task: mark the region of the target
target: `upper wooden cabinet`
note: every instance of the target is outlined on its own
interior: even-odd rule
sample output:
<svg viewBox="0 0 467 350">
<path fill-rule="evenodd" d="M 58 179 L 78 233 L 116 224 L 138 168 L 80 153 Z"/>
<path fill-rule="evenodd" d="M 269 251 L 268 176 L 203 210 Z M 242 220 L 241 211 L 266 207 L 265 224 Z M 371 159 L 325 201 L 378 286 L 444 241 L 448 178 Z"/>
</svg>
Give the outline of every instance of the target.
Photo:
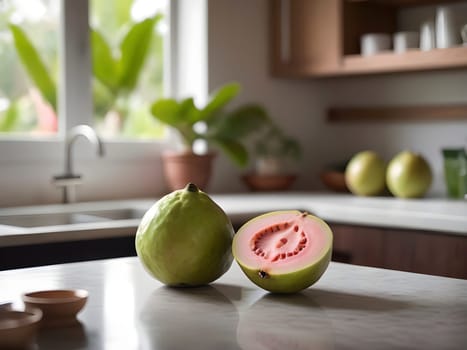
<svg viewBox="0 0 467 350">
<path fill-rule="evenodd" d="M 273 75 L 292 77 L 310 77 L 399 72 L 467 67 L 467 46 L 462 46 L 444 49 L 434 49 L 429 51 L 411 50 L 405 53 L 384 53 L 364 57 L 360 55 L 360 38 L 364 33 L 381 32 L 391 34 L 397 32 L 397 13 L 403 7 L 445 3 L 449 1 L 436 0 L 294 0 L 272 0 L 270 4 L 271 68 Z"/>
</svg>

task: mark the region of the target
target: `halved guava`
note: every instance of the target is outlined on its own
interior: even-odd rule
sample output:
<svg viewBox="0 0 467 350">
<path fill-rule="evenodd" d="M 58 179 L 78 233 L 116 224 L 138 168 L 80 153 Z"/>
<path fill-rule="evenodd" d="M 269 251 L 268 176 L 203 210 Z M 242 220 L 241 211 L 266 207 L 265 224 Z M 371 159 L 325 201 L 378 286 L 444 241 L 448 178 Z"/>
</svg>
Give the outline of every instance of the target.
<svg viewBox="0 0 467 350">
<path fill-rule="evenodd" d="M 234 237 L 232 250 L 234 257 L 249 279 L 257 285 L 266 290 L 277 293 L 294 293 L 306 288 L 315 283 L 325 271 L 331 259 L 333 235 L 331 230 L 327 224 L 319 218 L 310 214 L 292 210 L 293 211 L 277 211 L 264 214 L 252 219 L 243 225 Z"/>
</svg>

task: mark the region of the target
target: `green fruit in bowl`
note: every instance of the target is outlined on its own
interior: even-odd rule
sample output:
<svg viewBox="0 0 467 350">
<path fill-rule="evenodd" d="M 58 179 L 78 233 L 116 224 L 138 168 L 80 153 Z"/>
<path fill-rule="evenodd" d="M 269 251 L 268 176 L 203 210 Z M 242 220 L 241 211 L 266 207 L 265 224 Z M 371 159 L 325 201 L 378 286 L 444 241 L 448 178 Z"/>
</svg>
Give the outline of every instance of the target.
<svg viewBox="0 0 467 350">
<path fill-rule="evenodd" d="M 264 289 L 274 293 L 294 293 L 304 289 L 317 282 L 326 270 L 331 259 L 333 235 L 328 225 L 322 220 L 312 215 L 293 210 L 287 211 L 275 211 L 258 216 L 245 223 L 235 235 L 232 247 L 234 257 L 245 274 L 252 282 Z"/>
<path fill-rule="evenodd" d="M 153 277 L 165 284 L 172 286 L 196 286 L 208 284 L 223 275 L 230 267 L 233 259 L 231 251 L 231 247 L 234 231 L 230 220 L 222 209 L 205 193 L 201 191 L 193 184 L 189 184 L 183 189 L 175 191 L 163 197 L 152 206 L 143 217 L 136 234 L 135 245 L 138 256 L 146 269 Z"/>
<path fill-rule="evenodd" d="M 396 155 L 390 162 L 387 169 L 386 178 L 388 189 L 394 196 L 404 198 L 415 198 L 424 196 L 429 189 L 432 181 L 432 172 L 430 166 L 422 155 L 408 151 L 403 151 Z"/>
<path fill-rule="evenodd" d="M 372 151 L 362 151 L 353 156 L 346 167 L 345 174 L 345 179 L 348 189 L 354 194 L 361 196 L 374 196 L 382 193 L 385 188 L 385 183 L 386 165 L 383 159 L 376 153 Z"/>
</svg>

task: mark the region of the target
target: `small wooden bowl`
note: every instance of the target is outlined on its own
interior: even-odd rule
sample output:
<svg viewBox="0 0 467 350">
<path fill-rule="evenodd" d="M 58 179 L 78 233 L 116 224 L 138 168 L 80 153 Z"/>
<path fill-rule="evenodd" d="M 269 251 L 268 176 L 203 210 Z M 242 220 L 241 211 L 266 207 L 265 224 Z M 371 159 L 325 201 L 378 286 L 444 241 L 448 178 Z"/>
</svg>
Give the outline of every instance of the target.
<svg viewBox="0 0 467 350">
<path fill-rule="evenodd" d="M 22 311 L 10 309 L 6 310 L 4 309 L 0 311 L 0 349 L 13 348 L 26 348 L 34 342 L 37 332 L 39 322 L 42 318 L 42 314 L 41 310 L 32 308 Z"/>
<path fill-rule="evenodd" d="M 39 291 L 23 294 L 22 299 L 26 307 L 32 307 L 40 309 L 43 314 L 43 319 L 42 324 L 47 326 L 68 325 L 76 323 L 76 316 L 82 309 L 86 303 L 88 296 L 88 292 L 84 290 L 47 290 L 45 291 Z"/>
<path fill-rule="evenodd" d="M 329 189 L 336 192 L 349 192 L 345 181 L 345 173 L 336 171 L 323 171 L 320 175 L 321 180 L 324 185 Z"/>
<path fill-rule="evenodd" d="M 288 189 L 292 185 L 296 178 L 296 175 L 265 175 L 249 174 L 242 177 L 243 180 L 250 190 L 255 191 L 283 191 Z"/>
</svg>

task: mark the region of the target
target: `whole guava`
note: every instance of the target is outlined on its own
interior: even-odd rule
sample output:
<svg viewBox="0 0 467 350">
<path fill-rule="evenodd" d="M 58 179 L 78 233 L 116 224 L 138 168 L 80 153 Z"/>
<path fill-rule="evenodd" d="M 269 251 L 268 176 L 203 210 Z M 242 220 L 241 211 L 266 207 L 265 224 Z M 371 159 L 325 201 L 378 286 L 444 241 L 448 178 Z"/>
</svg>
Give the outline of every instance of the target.
<svg viewBox="0 0 467 350">
<path fill-rule="evenodd" d="M 432 171 L 427 161 L 419 154 L 409 151 L 404 151 L 399 153 L 390 161 L 387 169 L 386 178 L 387 185 L 389 190 L 394 196 L 404 198 L 415 198 L 424 196 L 430 187 L 432 180 Z"/>
<path fill-rule="evenodd" d="M 201 191 L 193 184 L 188 184 L 184 189 L 175 191 L 163 197 L 152 206 L 143 217 L 136 234 L 135 243 L 137 254 L 147 271 L 158 280 L 165 284 L 172 286 L 197 286 L 210 283 L 225 273 L 231 265 L 233 258 L 231 252 L 231 247 L 234 231 L 230 220 L 223 210 L 205 193 Z"/>
<path fill-rule="evenodd" d="M 346 167 L 345 176 L 346 185 L 352 193 L 361 196 L 374 196 L 382 193 L 385 188 L 385 183 L 386 165 L 383 159 L 374 151 L 362 151 L 353 156 Z"/>
</svg>

